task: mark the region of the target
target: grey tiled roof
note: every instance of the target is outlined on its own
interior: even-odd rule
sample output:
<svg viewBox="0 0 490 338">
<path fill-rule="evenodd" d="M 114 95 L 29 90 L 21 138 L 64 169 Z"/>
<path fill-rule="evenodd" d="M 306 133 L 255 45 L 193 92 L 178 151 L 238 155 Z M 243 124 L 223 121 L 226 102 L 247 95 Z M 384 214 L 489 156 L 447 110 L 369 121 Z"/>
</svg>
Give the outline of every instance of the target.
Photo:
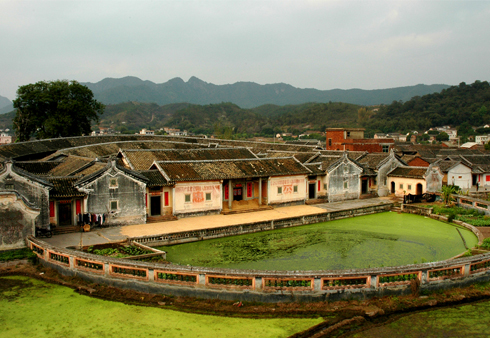
<svg viewBox="0 0 490 338">
<path fill-rule="evenodd" d="M 47 179 L 52 183 L 54 187 L 49 193 L 50 198 L 81 197 L 85 196 L 86 194 L 77 190 L 74 186 L 74 184 L 80 177 L 72 176 L 74 177 L 51 177 Z"/>
<path fill-rule="evenodd" d="M 147 170 L 143 171 L 140 171 L 140 175 L 141 174 L 147 178 L 148 180 L 147 186 L 149 187 L 158 186 L 167 186 L 172 185 L 171 183 L 166 180 L 159 170 Z"/>
<path fill-rule="evenodd" d="M 399 177 L 410 178 L 423 179 L 426 172 L 427 172 L 427 168 L 425 167 L 398 167 L 394 169 L 386 176 L 393 177 Z"/>
<path fill-rule="evenodd" d="M 190 161 L 168 162 L 157 162 L 157 164 L 165 174 L 170 181 L 186 181 L 207 180 L 230 179 L 261 177 L 289 175 L 311 174 L 311 171 L 294 158 L 279 158 L 269 159 L 264 159 L 221 160 L 205 161 Z"/>
<path fill-rule="evenodd" d="M 129 164 L 132 169 L 137 170 L 148 170 L 154 161 L 170 161 L 207 160 L 230 159 L 254 159 L 258 157 L 247 148 L 203 148 L 201 149 L 153 149 L 145 150 L 123 149 L 119 152 Z"/>
</svg>

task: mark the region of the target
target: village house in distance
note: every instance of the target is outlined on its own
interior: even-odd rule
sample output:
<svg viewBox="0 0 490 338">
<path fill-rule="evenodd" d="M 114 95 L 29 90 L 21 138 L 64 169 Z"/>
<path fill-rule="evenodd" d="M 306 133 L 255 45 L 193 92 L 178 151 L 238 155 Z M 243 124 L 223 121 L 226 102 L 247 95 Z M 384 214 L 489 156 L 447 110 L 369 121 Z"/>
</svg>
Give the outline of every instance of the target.
<svg viewBox="0 0 490 338">
<path fill-rule="evenodd" d="M 364 138 L 364 133 L 365 129 L 361 128 L 326 128 L 326 150 L 360 151 L 375 152 L 387 152 L 393 147 L 395 143 L 393 139 L 385 138 L 378 138 L 368 139 Z"/>
<path fill-rule="evenodd" d="M 64 138 L 0 145 L 0 200 L 2 229 L 10 229 L 1 234 L 0 249 L 23 247 L 26 235 L 34 233 L 34 227 L 53 227 L 57 230 L 76 231 L 83 224 L 106 226 L 137 224 L 201 215 L 250 211 L 298 204 L 323 203 L 378 196 L 392 196 L 402 198 L 407 194 L 415 195 L 439 191 L 443 184 L 458 184 L 462 189 L 490 188 L 490 156 L 483 151 L 471 149 L 432 147 L 396 143 L 389 139 L 370 140 L 365 138 L 363 129 L 327 129 L 327 149 L 323 149 L 317 144 L 293 144 L 213 139 L 209 138 L 153 135 L 106 135 Z"/>
</svg>

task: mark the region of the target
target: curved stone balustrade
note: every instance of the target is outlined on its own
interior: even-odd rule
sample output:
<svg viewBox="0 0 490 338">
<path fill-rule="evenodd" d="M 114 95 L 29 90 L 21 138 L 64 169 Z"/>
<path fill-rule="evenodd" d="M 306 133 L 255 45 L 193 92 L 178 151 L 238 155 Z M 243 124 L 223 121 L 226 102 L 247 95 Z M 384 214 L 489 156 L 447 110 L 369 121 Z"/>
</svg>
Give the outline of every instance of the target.
<svg viewBox="0 0 490 338">
<path fill-rule="evenodd" d="M 65 275 L 77 276 L 90 281 L 146 292 L 233 300 L 270 302 L 285 301 L 311 301 L 349 299 L 355 298 L 362 299 L 375 296 L 410 293 L 412 280 L 419 279 L 421 290 L 432 290 L 463 286 L 476 282 L 486 281 L 490 280 L 490 253 L 475 256 L 422 264 L 370 269 L 329 271 L 275 271 L 223 269 L 138 262 L 95 255 L 75 250 L 54 247 L 43 241 L 30 236 L 27 240 L 29 246 L 38 256 L 43 263 Z"/>
</svg>

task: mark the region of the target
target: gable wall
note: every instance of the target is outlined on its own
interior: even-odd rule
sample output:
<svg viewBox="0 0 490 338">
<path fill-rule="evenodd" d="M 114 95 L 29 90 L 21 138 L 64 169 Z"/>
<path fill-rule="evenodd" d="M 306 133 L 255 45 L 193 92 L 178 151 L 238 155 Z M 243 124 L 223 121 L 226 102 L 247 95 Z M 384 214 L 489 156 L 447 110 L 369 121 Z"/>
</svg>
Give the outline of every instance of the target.
<svg viewBox="0 0 490 338">
<path fill-rule="evenodd" d="M 146 191 L 146 184 L 136 180 L 116 170 L 110 170 L 90 184 L 84 187 L 84 189 L 94 189 L 89 194 L 87 198 L 87 212 L 94 214 L 110 214 L 107 220 L 107 224 L 112 225 L 137 224 L 146 222 L 146 207 L 145 203 Z M 118 209 L 111 213 L 111 201 L 118 201 Z M 117 178 L 117 188 L 111 188 L 110 184 L 110 178 Z"/>
<path fill-rule="evenodd" d="M 47 227 L 49 224 L 49 190 L 38 183 L 34 182 L 27 178 L 19 175 L 14 172 L 5 171 L 0 177 L 0 191 L 9 191 L 5 189 L 5 184 L 13 184 L 14 186 L 13 190 L 17 191 L 22 196 L 37 209 L 40 209 L 40 214 L 35 220 L 35 225 L 39 227 Z M 12 179 L 7 179 L 8 175 Z"/>
<path fill-rule="evenodd" d="M 390 156 L 387 162 L 381 166 L 378 170 L 377 180 L 378 192 L 378 196 L 382 197 L 390 195 L 390 186 L 389 182 L 387 175 L 390 171 L 402 165 L 402 164 L 395 156 Z"/>
<path fill-rule="evenodd" d="M 361 189 L 361 185 L 360 178 L 361 170 L 352 163 L 350 162 L 344 162 L 327 174 L 328 190 L 328 201 L 332 202 L 351 199 L 355 199 L 360 197 Z M 347 188 L 345 188 L 345 183 L 347 183 Z"/>
<path fill-rule="evenodd" d="M 465 190 L 469 189 L 472 185 L 472 170 L 466 166 L 461 164 L 459 164 L 448 170 L 447 178 L 447 183 L 452 185 L 453 184 L 460 187 L 460 189 Z"/>
</svg>

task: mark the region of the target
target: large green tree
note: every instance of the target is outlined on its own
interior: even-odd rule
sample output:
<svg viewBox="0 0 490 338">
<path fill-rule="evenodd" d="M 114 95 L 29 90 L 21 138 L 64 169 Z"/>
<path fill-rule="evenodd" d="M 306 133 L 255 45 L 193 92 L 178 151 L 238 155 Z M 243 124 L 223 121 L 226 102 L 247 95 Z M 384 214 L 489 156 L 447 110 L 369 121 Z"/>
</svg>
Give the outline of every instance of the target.
<svg viewBox="0 0 490 338">
<path fill-rule="evenodd" d="M 59 80 L 50 82 L 41 81 L 34 84 L 20 86 L 17 92 L 17 97 L 13 102 L 16 113 L 13 123 L 17 141 L 26 141 L 33 137 L 40 139 L 47 138 L 78 136 L 90 133 L 92 121 L 98 122 L 99 115 L 104 112 L 104 105 L 94 99 L 93 94 L 91 90 L 75 81 Z"/>
</svg>

